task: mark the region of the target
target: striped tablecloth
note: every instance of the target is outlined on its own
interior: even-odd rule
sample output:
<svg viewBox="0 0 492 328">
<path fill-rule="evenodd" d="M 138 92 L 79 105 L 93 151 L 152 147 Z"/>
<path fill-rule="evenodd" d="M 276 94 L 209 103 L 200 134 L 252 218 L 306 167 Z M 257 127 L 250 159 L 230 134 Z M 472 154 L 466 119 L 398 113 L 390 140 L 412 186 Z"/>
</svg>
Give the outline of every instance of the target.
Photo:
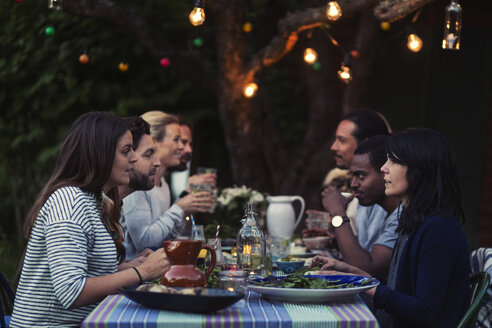
<svg viewBox="0 0 492 328">
<path fill-rule="evenodd" d="M 147 308 L 136 303 L 121 294 L 108 296 L 92 311 L 82 323 L 82 327 L 96 327 L 113 328 L 117 327 L 178 328 L 294 328 L 300 327 L 304 328 L 351 327 L 379 327 L 375 318 L 368 308 L 358 296 L 350 301 L 342 303 L 332 303 L 325 305 L 303 304 L 295 304 L 279 302 L 271 302 L 254 292 L 249 291 L 246 297 L 229 307 L 212 314 L 207 315 L 166 311 Z"/>
</svg>

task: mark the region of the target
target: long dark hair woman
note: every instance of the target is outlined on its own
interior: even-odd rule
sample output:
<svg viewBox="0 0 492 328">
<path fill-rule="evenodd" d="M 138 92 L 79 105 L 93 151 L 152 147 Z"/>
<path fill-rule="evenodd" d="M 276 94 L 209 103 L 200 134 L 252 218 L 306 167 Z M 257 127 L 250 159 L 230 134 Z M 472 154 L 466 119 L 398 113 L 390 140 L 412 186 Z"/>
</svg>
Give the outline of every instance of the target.
<svg viewBox="0 0 492 328">
<path fill-rule="evenodd" d="M 461 199 L 456 162 L 453 152 L 445 138 L 434 130 L 418 128 L 407 130 L 392 137 L 387 144 L 388 159 L 381 169 L 384 175 L 386 195 L 398 197 L 404 206 L 399 218 L 398 232 L 399 236 L 393 254 L 389 272 L 387 285 L 381 285 L 366 292 L 378 310 L 378 320 L 382 327 L 456 327 L 466 310 L 469 285 L 470 264 L 468 244 L 458 219 L 463 219 L 463 212 L 460 204 Z M 323 258 L 318 258 L 313 262 L 324 264 L 322 269 L 330 269 L 366 275 L 367 273 L 343 263 Z"/>
<path fill-rule="evenodd" d="M 118 221 L 119 211 L 118 186 L 128 184 L 130 171 L 136 158 L 132 148 L 132 136 L 123 120 L 111 114 L 100 112 L 93 112 L 82 115 L 75 121 L 60 149 L 52 175 L 39 195 L 26 219 L 25 230 L 28 243 L 14 305 L 11 327 L 70 326 L 77 327 L 98 302 L 108 295 L 116 292 L 119 287 L 135 285 L 144 280 L 149 280 L 160 276 L 168 264 L 162 248 L 149 255 L 145 262 L 136 267 L 117 272 L 118 260 L 124 254 L 118 254 L 118 247 L 121 243 Z"/>
</svg>

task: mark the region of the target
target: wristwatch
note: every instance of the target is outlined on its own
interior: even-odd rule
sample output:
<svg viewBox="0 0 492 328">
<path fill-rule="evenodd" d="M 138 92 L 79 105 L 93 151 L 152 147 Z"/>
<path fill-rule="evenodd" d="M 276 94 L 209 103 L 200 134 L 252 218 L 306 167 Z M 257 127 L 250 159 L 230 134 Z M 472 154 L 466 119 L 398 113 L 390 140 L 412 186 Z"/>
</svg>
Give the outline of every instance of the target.
<svg viewBox="0 0 492 328">
<path fill-rule="evenodd" d="M 333 217 L 331 223 L 333 227 L 337 228 L 341 226 L 346 222 L 348 222 L 350 221 L 349 217 L 345 216 L 343 216 L 343 217 L 338 215 Z"/>
</svg>

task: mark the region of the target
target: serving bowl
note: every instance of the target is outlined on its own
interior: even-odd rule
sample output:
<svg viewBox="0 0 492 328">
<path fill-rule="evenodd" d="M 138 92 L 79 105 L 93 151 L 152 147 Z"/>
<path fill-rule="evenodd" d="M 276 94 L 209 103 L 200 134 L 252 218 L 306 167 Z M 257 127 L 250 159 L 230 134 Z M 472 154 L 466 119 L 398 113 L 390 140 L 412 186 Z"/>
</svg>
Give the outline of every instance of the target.
<svg viewBox="0 0 492 328">
<path fill-rule="evenodd" d="M 293 273 L 304 266 L 305 262 L 304 260 L 297 260 L 291 259 L 293 260 L 278 260 L 274 262 L 283 273 L 288 274 Z"/>
<path fill-rule="evenodd" d="M 328 246 L 328 242 L 329 244 L 330 237 L 326 236 L 317 236 L 315 237 L 306 237 L 302 239 L 303 242 L 307 249 L 313 250 L 317 250 L 326 249 Z"/>
</svg>

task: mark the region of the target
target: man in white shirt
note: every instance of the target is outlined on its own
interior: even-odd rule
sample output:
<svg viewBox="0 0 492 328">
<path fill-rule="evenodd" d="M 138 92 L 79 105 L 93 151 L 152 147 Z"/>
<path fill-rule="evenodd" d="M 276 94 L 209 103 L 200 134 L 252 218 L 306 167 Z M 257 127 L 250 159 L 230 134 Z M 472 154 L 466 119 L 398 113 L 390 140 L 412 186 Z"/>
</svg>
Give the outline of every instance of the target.
<svg viewBox="0 0 492 328">
<path fill-rule="evenodd" d="M 208 183 L 212 189 L 216 188 L 217 175 L 214 173 L 210 173 L 195 175 L 189 177 L 190 165 L 192 157 L 193 147 L 193 126 L 191 122 L 185 118 L 179 115 L 175 115 L 178 117 L 181 131 L 181 141 L 183 144 L 183 148 L 180 159 L 180 164 L 170 168 L 171 172 L 170 177 L 170 184 L 172 195 L 174 199 L 184 196 L 189 193 L 189 184 L 201 184 Z"/>
</svg>

